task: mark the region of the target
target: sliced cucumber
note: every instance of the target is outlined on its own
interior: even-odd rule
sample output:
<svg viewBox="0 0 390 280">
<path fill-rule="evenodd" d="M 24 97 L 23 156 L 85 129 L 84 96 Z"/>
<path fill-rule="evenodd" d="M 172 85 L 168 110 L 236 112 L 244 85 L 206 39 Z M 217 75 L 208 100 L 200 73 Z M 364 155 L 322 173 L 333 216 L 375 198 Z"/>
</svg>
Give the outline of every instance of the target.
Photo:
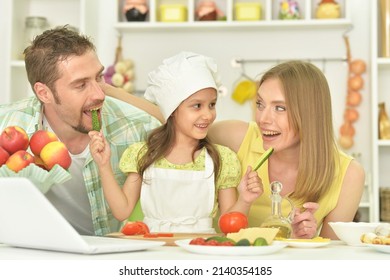
<svg viewBox="0 0 390 280">
<path fill-rule="evenodd" d="M 100 131 L 100 124 L 98 116 L 98 114 L 97 110 L 93 110 L 91 111 L 92 121 L 92 129 L 96 131 Z"/>
<path fill-rule="evenodd" d="M 253 246 L 267 246 L 268 244 L 265 238 L 261 237 L 260 237 L 256 238 L 256 239 L 253 244 Z"/>
<path fill-rule="evenodd" d="M 273 153 L 274 149 L 272 147 L 270 148 L 263 154 L 262 155 L 256 164 L 253 170 L 256 171 L 260 168 L 263 163 L 267 160 L 272 153 Z"/>
<path fill-rule="evenodd" d="M 248 239 L 244 238 L 245 239 L 242 239 L 237 242 L 236 242 L 235 246 L 249 246 L 251 245 Z"/>
</svg>

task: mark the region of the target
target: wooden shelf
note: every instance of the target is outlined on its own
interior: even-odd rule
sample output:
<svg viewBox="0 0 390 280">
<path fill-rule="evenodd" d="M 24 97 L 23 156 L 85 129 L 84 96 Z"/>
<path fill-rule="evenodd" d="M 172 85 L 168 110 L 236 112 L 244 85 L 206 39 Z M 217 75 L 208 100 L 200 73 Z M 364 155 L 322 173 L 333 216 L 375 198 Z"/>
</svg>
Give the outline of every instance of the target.
<svg viewBox="0 0 390 280">
<path fill-rule="evenodd" d="M 320 28 L 322 27 L 327 28 L 332 27 L 349 29 L 352 25 L 352 21 L 345 19 L 339 19 L 337 20 L 292 20 L 288 21 L 284 20 L 262 21 L 250 22 L 252 21 L 228 22 L 223 21 L 207 22 L 185 22 L 175 23 L 153 22 L 120 22 L 115 24 L 114 27 L 118 30 L 123 32 L 128 31 L 134 31 L 134 29 L 167 29 L 171 30 L 172 28 L 185 29 L 187 30 L 192 29 L 196 30 L 201 29 L 217 28 L 227 30 L 239 30 L 243 28 L 254 28 L 258 29 L 260 28 L 269 30 L 271 28 L 279 29 L 296 28 Z"/>
</svg>

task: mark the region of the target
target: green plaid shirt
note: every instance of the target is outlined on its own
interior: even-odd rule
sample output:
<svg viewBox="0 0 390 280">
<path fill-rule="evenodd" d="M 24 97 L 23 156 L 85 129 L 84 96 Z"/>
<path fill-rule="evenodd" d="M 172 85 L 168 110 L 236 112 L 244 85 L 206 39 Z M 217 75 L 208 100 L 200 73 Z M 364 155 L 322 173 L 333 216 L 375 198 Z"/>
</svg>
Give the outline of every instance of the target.
<svg viewBox="0 0 390 280">
<path fill-rule="evenodd" d="M 107 96 L 101 112 L 103 132 L 111 148 L 111 163 L 115 177 L 119 185 L 123 185 L 127 175 L 120 171 L 118 164 L 123 153 L 128 146 L 135 142 L 144 141 L 149 131 L 161 125 L 159 121 L 140 109 L 129 104 Z M 120 230 L 110 228 L 110 223 L 114 218 L 105 200 L 97 167 L 89 153 L 83 171 L 85 185 L 90 203 L 95 235 L 104 235 L 110 232 Z M 32 97 L 10 104 L 0 105 L 0 131 L 9 126 L 17 125 L 25 129 L 30 138 L 35 131 L 42 128 L 42 108 L 40 103 L 36 97 Z M 132 217 L 138 218 L 142 213 L 133 213 Z M 139 206 L 136 211 L 140 211 Z"/>
</svg>

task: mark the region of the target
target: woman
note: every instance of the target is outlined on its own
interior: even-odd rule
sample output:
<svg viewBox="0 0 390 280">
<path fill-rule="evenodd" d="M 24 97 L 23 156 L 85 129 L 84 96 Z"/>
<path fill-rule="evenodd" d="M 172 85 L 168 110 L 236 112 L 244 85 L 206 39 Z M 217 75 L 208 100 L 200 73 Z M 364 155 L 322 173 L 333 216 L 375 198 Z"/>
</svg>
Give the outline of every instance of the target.
<svg viewBox="0 0 390 280">
<path fill-rule="evenodd" d="M 249 167 L 244 171 L 242 179 L 240 164 L 234 152 L 227 148 L 210 143 L 207 137 L 208 130 L 216 117 L 215 105 L 217 101 L 218 78 L 216 64 L 211 58 L 192 53 L 183 52 L 166 60 L 157 70 L 150 73 L 145 97 L 158 104 L 166 123 L 152 131 L 146 142 L 135 143 L 128 147 L 122 156 L 119 164 L 121 171 L 128 174 L 123 188 L 117 184 L 110 163 L 109 145 L 101 133 L 94 131 L 90 132 L 91 140 L 90 147 L 92 155 L 99 168 L 105 196 L 115 218 L 122 221 L 130 217 L 139 198 L 144 215 L 144 221 L 152 232 L 192 232 L 215 233 L 211 222 L 218 209 L 221 213 L 237 211 L 247 214 L 252 202 L 263 192 L 258 174 Z M 236 190 L 237 184 L 239 193 L 237 198 Z"/>
<path fill-rule="evenodd" d="M 264 194 L 253 203 L 249 215 L 250 226 L 259 226 L 271 214 L 270 209 L 271 203 L 269 186 L 272 181 L 280 181 L 283 186 L 281 196 L 289 196 L 296 209 L 292 224 L 293 237 L 300 238 L 312 238 L 318 234 L 325 238 L 338 239 L 328 223 L 334 221 L 352 221 L 357 210 L 363 192 L 365 177 L 365 172 L 360 164 L 338 149 L 335 141 L 333 129 L 330 90 L 325 77 L 319 69 L 310 63 L 299 61 L 290 61 L 277 65 L 264 74 L 259 83 L 256 104 L 256 122 L 230 121 L 222 121 L 214 124 L 210 130 L 209 135 L 213 142 L 227 146 L 237 153 L 242 166 L 253 166 L 262 153 L 270 147 L 274 147 L 274 152 L 268 160 L 258 171 L 264 187 Z M 291 209 L 287 203 L 283 208 L 284 216 L 287 216 Z"/>
</svg>

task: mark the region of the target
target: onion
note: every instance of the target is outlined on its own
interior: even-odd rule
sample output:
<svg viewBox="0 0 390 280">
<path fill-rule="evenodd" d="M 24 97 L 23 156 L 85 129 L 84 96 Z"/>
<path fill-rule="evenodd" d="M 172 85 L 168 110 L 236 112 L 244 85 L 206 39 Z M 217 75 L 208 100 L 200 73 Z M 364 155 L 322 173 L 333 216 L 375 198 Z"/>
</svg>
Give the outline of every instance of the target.
<svg viewBox="0 0 390 280">
<path fill-rule="evenodd" d="M 353 108 L 347 108 L 345 111 L 344 115 L 344 119 L 347 121 L 351 122 L 351 123 L 356 121 L 357 119 L 358 121 L 359 115 L 359 114 L 357 110 Z"/>
<path fill-rule="evenodd" d="M 339 139 L 339 143 L 342 148 L 347 149 L 351 148 L 353 146 L 354 142 L 352 138 L 353 137 L 347 136 L 341 136 Z"/>
<path fill-rule="evenodd" d="M 364 82 L 363 78 L 359 75 L 355 75 L 355 76 L 350 77 L 348 81 L 348 85 L 349 89 L 357 91 L 358 90 L 362 89 L 363 87 Z"/>
<path fill-rule="evenodd" d="M 359 105 L 361 102 L 362 98 L 361 94 L 357 91 L 349 91 L 347 95 L 347 105 L 354 107 Z"/>
<path fill-rule="evenodd" d="M 351 123 L 349 122 L 345 122 L 340 128 L 340 132 L 341 136 L 346 136 L 353 137 L 355 134 L 355 130 Z"/>
<path fill-rule="evenodd" d="M 121 87 L 123 85 L 124 81 L 124 77 L 123 75 L 119 73 L 115 73 L 112 77 L 112 84 L 116 87 Z"/>
<path fill-rule="evenodd" d="M 352 61 L 349 66 L 350 66 L 350 71 L 355 74 L 358 75 L 359 75 L 363 74 L 366 70 L 366 64 L 363 60 L 359 59 Z"/>
<path fill-rule="evenodd" d="M 114 66 L 116 74 L 117 73 L 124 74 L 126 72 L 127 68 L 126 64 L 122 61 L 117 62 Z"/>
</svg>

